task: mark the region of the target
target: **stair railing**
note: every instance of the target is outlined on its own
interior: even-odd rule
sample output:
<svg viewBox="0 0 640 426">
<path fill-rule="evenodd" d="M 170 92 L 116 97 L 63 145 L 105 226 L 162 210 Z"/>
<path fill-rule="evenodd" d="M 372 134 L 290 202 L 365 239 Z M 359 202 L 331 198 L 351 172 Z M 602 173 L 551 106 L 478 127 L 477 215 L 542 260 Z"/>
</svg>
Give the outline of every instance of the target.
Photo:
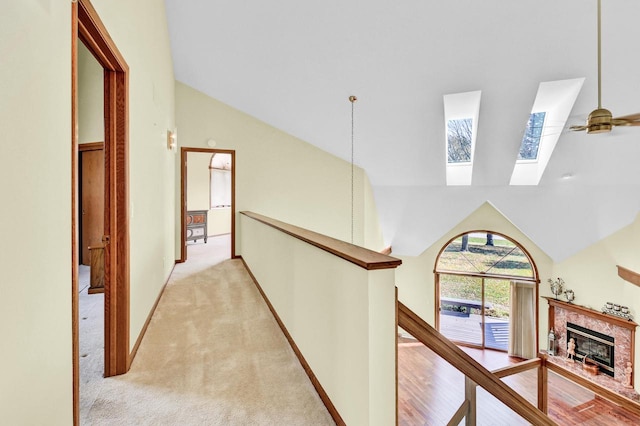
<svg viewBox="0 0 640 426">
<path fill-rule="evenodd" d="M 398 326 L 405 330 L 454 367 L 465 375 L 465 399 L 448 424 L 457 425 L 464 417 L 466 426 L 476 425 L 476 405 L 475 398 L 476 386 L 480 386 L 516 413 L 529 422 L 538 426 L 551 425 L 557 424 L 545 414 L 546 408 L 546 369 L 539 358 L 491 372 L 486 369 L 457 346 L 443 336 L 426 322 L 402 303 L 398 301 Z M 544 391 L 538 393 L 538 408 L 532 404 L 499 379 L 501 378 L 534 368 L 539 368 L 538 380 L 539 388 Z"/>
</svg>

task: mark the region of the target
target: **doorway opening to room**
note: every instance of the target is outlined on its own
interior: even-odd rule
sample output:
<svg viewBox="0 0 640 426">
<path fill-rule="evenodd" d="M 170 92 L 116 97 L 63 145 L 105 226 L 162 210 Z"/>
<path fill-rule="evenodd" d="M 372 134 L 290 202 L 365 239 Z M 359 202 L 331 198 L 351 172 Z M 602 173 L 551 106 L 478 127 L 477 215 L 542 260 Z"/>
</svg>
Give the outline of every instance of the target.
<svg viewBox="0 0 640 426">
<path fill-rule="evenodd" d="M 192 148 L 181 148 L 181 263 L 190 259 L 197 260 L 206 264 L 213 264 L 235 257 L 235 150 Z"/>
<path fill-rule="evenodd" d="M 89 410 L 96 398 L 105 373 L 104 326 L 105 305 L 104 300 L 104 259 L 105 245 L 103 241 L 104 229 L 104 200 L 105 196 L 104 175 L 104 142 L 87 142 L 87 140 L 103 140 L 103 108 L 95 108 L 96 134 L 89 136 L 85 129 L 92 122 L 86 114 L 92 112 L 81 100 L 79 113 L 78 182 L 78 239 L 79 243 L 78 290 L 79 345 L 80 423 L 85 422 Z M 92 101 L 97 105 L 102 106 L 102 93 L 93 93 L 84 86 L 89 80 L 87 74 L 87 62 L 93 59 L 86 49 L 79 49 L 79 96 L 86 99 L 87 91 L 93 97 Z M 100 84 L 103 72 L 100 67 L 99 73 L 94 74 Z"/>
<path fill-rule="evenodd" d="M 103 291 L 103 352 L 103 375 L 107 377 L 126 373 L 130 367 L 129 346 L 129 247 L 128 180 L 128 66 L 89 0 L 79 0 L 71 3 L 72 47 L 71 57 L 72 103 L 71 119 L 72 189 L 71 205 L 72 279 L 72 324 L 73 414 L 74 424 L 80 424 L 80 354 L 79 275 L 80 264 L 91 261 L 92 254 L 83 253 L 84 245 L 101 246 Z M 102 118 L 102 141 L 93 141 L 95 145 L 81 148 L 79 144 L 80 109 L 79 84 L 79 41 L 83 44 L 89 55 L 96 59 L 102 86 L 102 100 L 99 107 Z M 93 231 L 81 227 L 92 220 L 84 216 L 80 196 L 89 193 L 93 194 L 94 202 L 102 198 L 103 206 L 92 204 L 92 217 L 102 223 L 92 225 Z M 81 172 L 91 167 L 98 174 L 103 173 L 102 192 L 95 183 L 82 182 Z M 87 153 L 100 150 L 102 158 Z M 94 230 L 100 237 L 91 236 Z M 95 273 L 99 268 L 92 268 Z"/>
<path fill-rule="evenodd" d="M 537 335 L 538 325 L 538 279 L 537 270 L 530 256 L 522 246 L 508 237 L 489 231 L 474 231 L 457 236 L 446 244 L 437 257 L 435 270 L 436 328 L 446 337 L 458 344 L 483 349 L 491 349 L 506 352 L 510 355 L 525 358 L 535 357 L 538 349 Z"/>
</svg>

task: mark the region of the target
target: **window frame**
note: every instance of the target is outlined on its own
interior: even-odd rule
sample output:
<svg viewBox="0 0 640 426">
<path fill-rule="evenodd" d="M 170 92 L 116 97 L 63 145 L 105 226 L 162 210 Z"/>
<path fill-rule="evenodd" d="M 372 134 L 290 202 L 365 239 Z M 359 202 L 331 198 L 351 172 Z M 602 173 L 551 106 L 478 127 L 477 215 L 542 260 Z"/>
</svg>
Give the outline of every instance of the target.
<svg viewBox="0 0 640 426">
<path fill-rule="evenodd" d="M 211 158 L 209 165 L 209 209 L 212 210 L 231 208 L 232 198 L 232 167 L 230 162 L 228 168 L 213 167 L 213 161 L 216 155 L 229 155 L 231 161 L 231 155 L 224 153 L 214 153 Z M 229 187 L 225 189 L 225 195 L 222 197 L 224 201 L 228 201 L 228 204 L 216 204 L 214 207 L 214 176 L 219 173 L 213 171 L 222 172 L 223 180 L 227 181 L 220 183 Z"/>
<path fill-rule="evenodd" d="M 433 271 L 434 275 L 434 322 L 436 330 L 440 331 L 440 275 L 454 275 L 478 278 L 482 278 L 483 294 L 481 303 L 484 307 L 484 279 L 496 279 L 515 280 L 534 283 L 535 291 L 535 310 L 536 352 L 539 352 L 539 287 L 540 281 L 537 266 L 525 246 L 524 246 L 516 240 L 503 233 L 490 230 L 470 230 L 455 235 L 444 244 L 439 251 L 435 259 Z M 450 244 L 457 239 L 469 234 L 491 234 L 496 235 L 509 241 L 521 250 L 529 262 L 532 268 L 533 277 L 525 277 L 499 274 L 471 272 L 441 269 L 437 268 L 442 255 Z M 476 347 L 477 345 L 461 342 L 457 342 L 458 345 Z M 481 348 L 484 349 L 484 334 Z"/>
</svg>

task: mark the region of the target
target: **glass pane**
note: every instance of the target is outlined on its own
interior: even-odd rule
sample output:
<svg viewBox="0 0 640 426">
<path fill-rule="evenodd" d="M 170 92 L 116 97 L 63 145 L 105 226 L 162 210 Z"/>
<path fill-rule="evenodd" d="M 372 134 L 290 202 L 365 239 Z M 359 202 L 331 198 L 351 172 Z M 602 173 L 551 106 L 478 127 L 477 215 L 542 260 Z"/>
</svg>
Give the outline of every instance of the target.
<svg viewBox="0 0 640 426">
<path fill-rule="evenodd" d="M 497 274 L 515 276 L 533 278 L 533 268 L 527 257 L 522 250 L 518 247 L 513 246 L 513 244 L 507 240 L 502 240 L 508 242 L 513 248 L 508 251 L 504 250 L 502 251 L 503 255 L 506 254 L 506 256 L 496 262 L 489 272 L 493 274 Z"/>
<path fill-rule="evenodd" d="M 537 397 L 538 399 L 538 368 L 529 370 L 503 378 L 502 381 L 509 386 L 533 405 L 537 406 L 538 402 Z"/>
<path fill-rule="evenodd" d="M 510 302 L 510 281 L 502 279 L 485 279 L 485 319 L 484 323 L 485 339 L 485 347 L 495 349 L 506 351 L 508 350 L 508 345 L 510 322 L 509 324 Z"/>
<path fill-rule="evenodd" d="M 482 345 L 481 315 L 482 287 L 482 278 L 460 276 L 440 274 L 440 305 L 439 330 L 444 336 L 453 341 L 477 345 Z"/>
<path fill-rule="evenodd" d="M 454 240 L 446 247 L 439 259 L 437 270 L 442 271 L 452 271 L 476 273 L 488 273 L 499 275 L 519 276 L 531 278 L 534 276 L 532 266 L 524 252 L 512 242 L 499 235 L 484 233 L 471 233 Z"/>
<path fill-rule="evenodd" d="M 465 377 L 444 359 L 400 329 L 401 335 L 398 345 L 398 407 L 399 425 L 447 425 L 465 398 Z M 592 392 L 548 370 L 548 397 L 549 417 L 559 424 L 568 426 L 591 425 L 640 425 L 640 416 L 597 396 Z M 476 392 L 477 425 L 526 425 L 530 424 L 478 385 Z M 537 406 L 538 376 L 538 369 L 534 368 L 529 370 L 503 378 L 502 381 L 534 406 Z M 464 347 L 461 349 L 490 371 L 512 365 L 517 362 L 505 353 Z M 464 419 L 458 424 L 465 425 Z"/>
<path fill-rule="evenodd" d="M 538 156 L 539 147 L 546 114 L 545 112 L 540 112 L 536 113 L 532 113 L 528 121 L 521 145 L 520 151 L 518 156 L 518 160 L 536 160 Z"/>
<path fill-rule="evenodd" d="M 448 424 L 465 399 L 465 380 L 464 375 L 426 346 L 414 339 L 411 335 L 400 329 L 401 335 L 398 345 L 398 425 L 418 425 L 443 426 Z M 524 425 L 529 424 L 518 415 L 480 387 L 476 387 L 477 425 Z M 502 379 L 503 381 L 530 402 L 537 405 L 537 368 Z M 505 353 L 462 347 L 465 352 L 486 368 L 490 370 L 505 367 L 514 363 Z M 458 425 L 465 425 L 464 418 Z"/>
<path fill-rule="evenodd" d="M 476 399 L 477 417 L 477 425 L 492 425 L 527 426 L 531 424 L 481 387 L 477 387 Z"/>
<path fill-rule="evenodd" d="M 231 207 L 231 170 L 225 170 L 211 169 L 211 182 L 210 186 L 211 192 L 211 208 Z"/>
<path fill-rule="evenodd" d="M 472 138 L 472 118 L 468 118 L 464 119 L 448 120 L 447 125 L 448 163 L 466 163 L 471 162 Z"/>
<path fill-rule="evenodd" d="M 548 375 L 548 394 L 549 416 L 559 424 L 568 425 L 640 425 L 640 415 L 616 405 L 586 389 L 549 370 Z"/>
<path fill-rule="evenodd" d="M 476 273 L 481 272 L 474 262 L 474 258 L 469 249 L 469 241 L 463 242 L 463 237 L 459 237 L 448 245 L 440 256 L 437 269 L 440 270 L 466 272 Z"/>
<path fill-rule="evenodd" d="M 421 343 L 411 337 L 399 340 L 398 348 L 398 425 L 442 425 L 446 425 L 465 399 L 465 382 L 464 375 L 447 362 Z"/>
</svg>

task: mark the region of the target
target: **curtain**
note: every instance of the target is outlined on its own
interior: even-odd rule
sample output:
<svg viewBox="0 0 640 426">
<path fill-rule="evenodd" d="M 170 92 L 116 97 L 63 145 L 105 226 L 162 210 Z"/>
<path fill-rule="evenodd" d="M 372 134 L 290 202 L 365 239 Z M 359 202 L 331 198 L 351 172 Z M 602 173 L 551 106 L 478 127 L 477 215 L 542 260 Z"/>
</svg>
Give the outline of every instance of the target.
<svg viewBox="0 0 640 426">
<path fill-rule="evenodd" d="M 530 359 L 536 357 L 535 314 L 535 283 L 516 281 L 511 281 L 510 325 L 509 340 L 509 355 Z"/>
</svg>

